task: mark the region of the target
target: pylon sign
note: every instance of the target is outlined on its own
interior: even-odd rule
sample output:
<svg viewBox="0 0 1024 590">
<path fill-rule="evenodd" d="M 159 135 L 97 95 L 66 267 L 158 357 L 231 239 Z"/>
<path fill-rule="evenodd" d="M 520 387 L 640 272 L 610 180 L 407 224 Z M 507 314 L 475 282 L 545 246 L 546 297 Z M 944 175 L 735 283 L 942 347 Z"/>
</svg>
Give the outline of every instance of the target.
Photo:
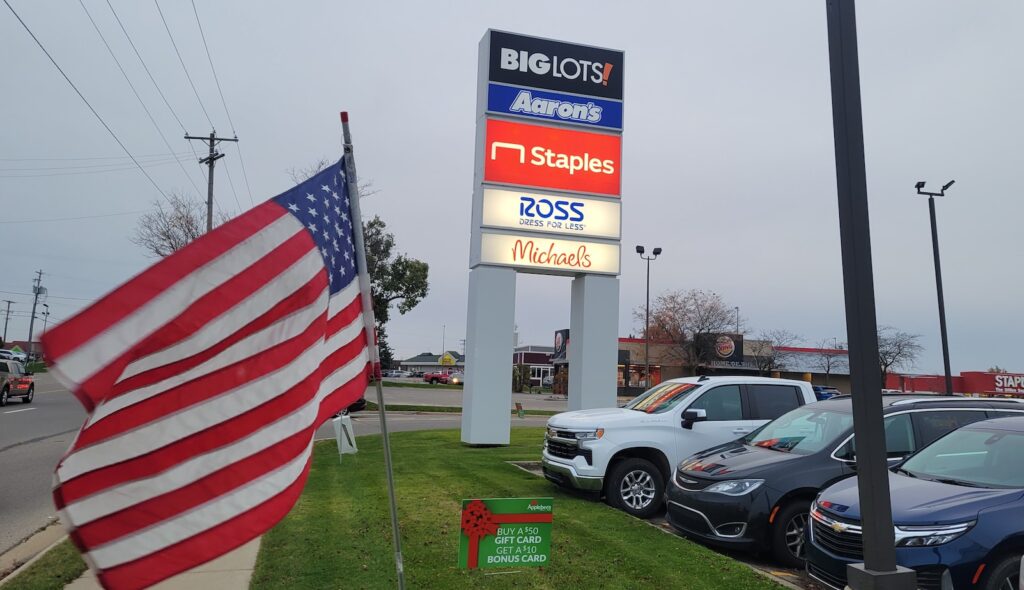
<svg viewBox="0 0 1024 590">
<path fill-rule="evenodd" d="M 470 268 L 485 265 L 506 266 L 524 272 L 575 276 L 588 273 L 618 275 L 620 254 L 622 147 L 622 97 L 624 61 L 623 52 L 490 30 L 481 41 L 478 104 L 477 176 L 474 195 Z"/>
<path fill-rule="evenodd" d="M 622 156 L 624 53 L 615 50 L 490 30 L 479 43 L 473 212 L 471 230 L 462 442 L 477 445 L 509 444 L 510 439 L 511 367 L 518 273 L 547 274 L 571 277 L 570 328 L 576 338 L 569 354 L 568 409 L 615 407 L 621 246 Z"/>
</svg>

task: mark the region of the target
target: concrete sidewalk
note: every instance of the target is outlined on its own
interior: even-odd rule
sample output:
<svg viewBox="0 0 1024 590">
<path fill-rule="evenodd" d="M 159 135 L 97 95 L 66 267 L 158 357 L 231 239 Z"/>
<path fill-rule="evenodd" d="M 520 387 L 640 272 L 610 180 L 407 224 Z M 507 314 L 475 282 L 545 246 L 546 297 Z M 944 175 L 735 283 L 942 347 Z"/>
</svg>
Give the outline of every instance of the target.
<svg viewBox="0 0 1024 590">
<path fill-rule="evenodd" d="M 207 588 L 219 590 L 243 590 L 248 589 L 255 565 L 261 539 L 258 538 L 219 558 L 168 579 L 152 587 L 155 590 L 193 590 L 199 588 Z M 64 587 L 68 590 L 102 590 L 92 570 L 88 570 L 81 577 Z"/>
</svg>

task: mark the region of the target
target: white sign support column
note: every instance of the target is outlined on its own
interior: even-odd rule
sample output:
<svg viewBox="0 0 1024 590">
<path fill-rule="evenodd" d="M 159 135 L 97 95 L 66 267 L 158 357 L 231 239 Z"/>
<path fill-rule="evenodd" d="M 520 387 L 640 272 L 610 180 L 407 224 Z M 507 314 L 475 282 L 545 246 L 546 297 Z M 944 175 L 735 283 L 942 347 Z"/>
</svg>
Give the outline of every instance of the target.
<svg viewBox="0 0 1024 590">
<path fill-rule="evenodd" d="M 568 410 L 609 407 L 616 407 L 617 366 L 618 356 L 618 315 L 608 310 L 618 310 L 619 300 L 619 281 L 617 277 L 597 275 L 579 275 L 573 279 L 571 290 L 570 333 L 570 344 L 568 349 L 569 375 Z"/>
<path fill-rule="evenodd" d="M 515 306 L 516 271 L 510 268 L 480 266 L 470 271 L 466 344 L 466 362 L 461 439 L 465 444 L 482 445 L 507 445 L 510 440 L 512 392 L 511 364 L 512 360 Z"/>
</svg>

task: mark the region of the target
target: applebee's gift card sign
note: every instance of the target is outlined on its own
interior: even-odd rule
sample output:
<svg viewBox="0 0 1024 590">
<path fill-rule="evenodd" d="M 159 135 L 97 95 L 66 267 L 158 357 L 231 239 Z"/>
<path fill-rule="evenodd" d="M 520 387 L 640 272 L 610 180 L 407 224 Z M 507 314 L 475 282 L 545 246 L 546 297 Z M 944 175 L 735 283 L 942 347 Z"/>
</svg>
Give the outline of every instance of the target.
<svg viewBox="0 0 1024 590">
<path fill-rule="evenodd" d="M 461 532 L 459 558 L 460 567 L 469 569 L 507 567 L 544 566 L 550 561 L 550 550 L 553 498 L 499 498 L 495 499 L 463 499 L 461 518 Z"/>
</svg>

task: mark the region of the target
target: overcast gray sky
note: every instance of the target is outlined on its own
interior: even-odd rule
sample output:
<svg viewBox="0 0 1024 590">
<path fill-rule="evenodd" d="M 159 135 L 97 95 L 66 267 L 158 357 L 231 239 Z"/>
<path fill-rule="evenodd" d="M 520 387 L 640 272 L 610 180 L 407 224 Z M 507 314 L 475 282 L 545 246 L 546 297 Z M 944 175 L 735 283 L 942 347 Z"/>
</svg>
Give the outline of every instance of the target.
<svg viewBox="0 0 1024 590">
<path fill-rule="evenodd" d="M 749 330 L 787 328 L 812 344 L 823 338 L 845 338 L 824 1 L 761 2 L 282 2 L 200 1 L 196 4 L 240 144 L 253 200 L 257 203 L 289 188 L 288 170 L 340 152 L 339 110 L 350 110 L 360 175 L 381 191 L 364 202 L 364 214 L 381 214 L 403 250 L 430 263 L 430 296 L 388 328 L 399 357 L 440 349 L 445 324 L 447 348 L 456 349 L 465 332 L 473 161 L 477 44 L 487 27 L 625 50 L 626 54 L 620 335 L 638 332 L 630 311 L 644 300 L 644 268 L 632 250 L 639 243 L 665 249 L 652 268 L 652 291 L 695 288 L 715 290 L 740 309 Z M 1024 372 L 1020 219 L 1024 85 L 1022 73 L 1024 2 L 919 1 L 857 3 L 872 239 L 879 321 L 923 336 L 919 372 L 942 371 L 926 200 L 913 194 L 915 181 L 958 181 L 938 210 L 953 370 L 983 370 L 994 364 Z M 160 195 L 124 154 L 4 6 L 0 12 L 0 51 L 3 61 L 0 155 L 0 230 L 6 250 L 0 295 L 15 302 L 7 338 L 25 339 L 33 271 L 42 268 L 52 317 L 62 319 L 151 263 L 128 239 L 139 216 Z M 140 157 L 160 189 L 195 192 L 152 126 L 78 2 L 9 1 L 117 135 Z M 170 104 L 192 135 L 211 131 L 152 2 L 111 1 Z M 84 2 L 195 184 L 205 183 L 180 127 L 149 81 L 105 2 Z M 521 275 L 516 289 L 520 343 L 550 344 L 554 330 L 569 326 L 569 279 Z M 160 4 L 203 103 L 220 135 L 232 131 L 215 86 L 190 2 L 165 0 Z M 230 214 L 252 206 L 236 148 L 228 144 L 216 174 L 217 206 Z"/>
</svg>

